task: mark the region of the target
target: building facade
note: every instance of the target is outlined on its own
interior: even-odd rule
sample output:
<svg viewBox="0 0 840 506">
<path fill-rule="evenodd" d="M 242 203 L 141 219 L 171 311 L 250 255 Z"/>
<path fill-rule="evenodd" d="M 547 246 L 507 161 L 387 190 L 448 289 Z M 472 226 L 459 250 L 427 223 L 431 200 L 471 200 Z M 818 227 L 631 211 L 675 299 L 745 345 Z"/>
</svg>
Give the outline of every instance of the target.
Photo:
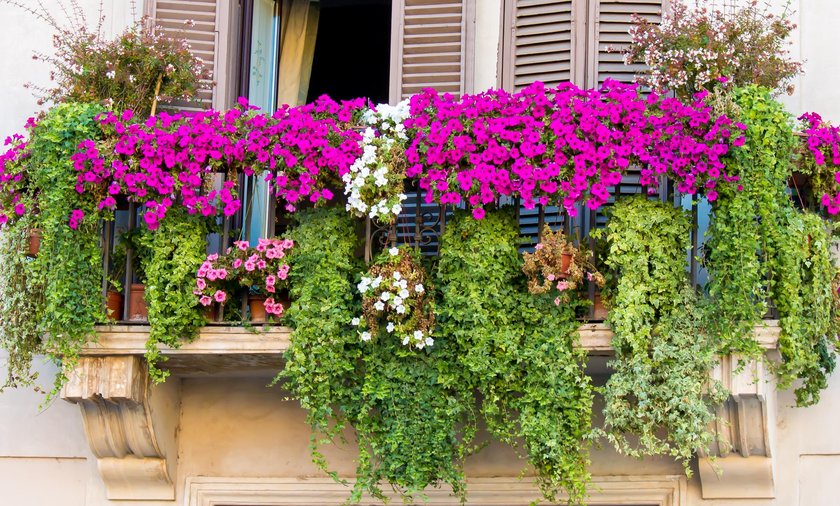
<svg viewBox="0 0 840 506">
<path fill-rule="evenodd" d="M 282 363 L 280 358 L 290 336 L 285 328 L 257 336 L 235 328 L 202 331 L 202 338 L 171 355 L 172 376 L 164 385 L 150 386 L 142 364 L 144 327 L 118 326 L 102 332 L 99 343 L 88 348 L 75 376 L 56 401 L 43 406 L 43 393 L 9 390 L 0 395 L 0 480 L 5 504 L 25 506 L 137 504 L 194 506 L 340 504 L 348 490 L 317 471 L 308 454 L 309 430 L 300 407 L 280 387 L 266 388 Z M 551 85 L 566 81 L 593 88 L 609 77 L 630 81 L 636 68 L 625 66 L 616 50 L 629 41 L 630 15 L 636 13 L 657 21 L 668 0 L 149 0 L 135 9 L 152 17 L 165 28 L 185 35 L 198 55 L 212 68 L 216 86 L 187 107 L 230 107 L 241 94 L 263 109 L 307 102 L 325 92 L 338 99 L 363 95 L 393 103 L 428 86 L 454 94 L 478 92 L 495 86 L 513 90 L 539 80 Z M 834 375 L 818 406 L 797 409 L 791 391 L 778 391 L 761 361 L 737 372 L 732 358 L 723 358 L 715 373 L 733 393 L 721 414 L 726 442 L 710 456 L 697 456 L 689 479 L 679 463 L 666 458 L 638 460 L 616 454 L 608 444 L 592 452 L 591 504 L 648 506 L 757 505 L 814 506 L 838 504 L 832 480 L 840 474 L 840 438 L 835 437 L 834 422 L 840 412 L 840 379 Z M 840 121 L 840 92 L 834 84 L 840 69 L 827 35 L 840 18 L 840 5 L 831 0 L 796 2 L 794 56 L 806 60 L 806 73 L 796 80 L 796 93 L 782 99 L 793 114 L 816 110 L 829 120 Z M 0 85 L 5 93 L 0 124 L 2 137 L 16 132 L 37 106 L 24 82 L 46 83 L 48 69 L 30 57 L 32 50 L 50 51 L 50 29 L 20 10 L 3 4 L 0 22 Z M 493 444 L 467 462 L 471 504 L 528 504 L 537 494 L 528 478 L 518 478 L 523 463 L 510 448 Z M 608 329 L 597 325 L 582 331 L 581 344 L 590 351 L 589 373 L 601 384 L 607 375 Z M 135 16 L 127 0 L 105 0 L 106 32 L 118 33 Z M 336 447 L 327 455 L 340 475 L 353 478 L 353 450 Z M 777 328 L 773 324 L 757 329 L 768 360 L 776 359 Z M 428 492 L 430 504 L 457 504 L 444 490 Z M 44 364 L 39 381 L 48 388 L 56 371 Z M 79 2 L 95 18 L 98 1 Z M 253 234 L 266 224 L 255 219 Z"/>
</svg>

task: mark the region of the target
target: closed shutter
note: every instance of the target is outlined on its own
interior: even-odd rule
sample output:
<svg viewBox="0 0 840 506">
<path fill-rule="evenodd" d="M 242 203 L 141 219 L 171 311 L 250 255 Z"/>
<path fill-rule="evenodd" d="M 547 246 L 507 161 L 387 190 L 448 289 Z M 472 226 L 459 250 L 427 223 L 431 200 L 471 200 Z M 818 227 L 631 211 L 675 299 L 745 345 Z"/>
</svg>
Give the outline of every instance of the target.
<svg viewBox="0 0 840 506">
<path fill-rule="evenodd" d="M 465 92 L 465 78 L 468 7 L 469 0 L 393 0 L 391 91 L 391 101 L 396 102 L 429 87 L 434 88 L 441 93 L 461 94 Z"/>
<path fill-rule="evenodd" d="M 626 83 L 633 83 L 635 75 L 645 69 L 644 64 L 625 65 L 622 50 L 626 49 L 631 41 L 629 31 L 632 25 L 631 18 L 634 13 L 652 22 L 660 23 L 663 9 L 668 0 L 590 0 L 590 16 L 594 21 L 590 32 L 593 42 L 590 52 L 592 64 L 588 65 L 588 87 L 599 87 L 608 77 Z"/>
<path fill-rule="evenodd" d="M 507 0 L 504 23 L 503 46 L 502 84 L 505 89 L 516 91 L 536 81 L 540 81 L 551 87 L 569 81 L 581 85 L 585 60 L 585 32 L 583 23 L 586 12 L 584 0 Z"/>
<path fill-rule="evenodd" d="M 187 41 L 193 54 L 202 60 L 207 68 L 211 71 L 214 81 L 224 80 L 227 76 L 218 74 L 219 64 L 217 56 L 219 25 L 219 10 L 217 2 L 222 0 L 152 0 L 152 18 L 167 34 L 183 38 Z M 169 107 L 175 107 L 181 109 L 205 109 L 216 106 L 222 108 L 225 104 L 216 104 L 215 98 L 216 94 L 214 87 L 200 92 L 195 99 L 188 102 L 178 101 L 165 105 Z"/>
</svg>

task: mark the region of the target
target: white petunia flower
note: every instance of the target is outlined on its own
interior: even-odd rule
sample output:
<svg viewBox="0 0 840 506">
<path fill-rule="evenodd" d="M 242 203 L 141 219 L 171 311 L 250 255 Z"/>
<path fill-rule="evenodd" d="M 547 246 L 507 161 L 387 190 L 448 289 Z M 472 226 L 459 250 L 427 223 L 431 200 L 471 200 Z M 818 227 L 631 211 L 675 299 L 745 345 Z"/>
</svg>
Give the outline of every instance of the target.
<svg viewBox="0 0 840 506">
<path fill-rule="evenodd" d="M 401 280 L 402 276 L 400 272 L 399 271 L 395 271 L 393 274 L 393 278 L 398 281 Z"/>
<path fill-rule="evenodd" d="M 408 290 L 404 288 L 399 292 L 399 297 L 403 299 L 407 299 L 409 296 L 410 295 Z"/>
<path fill-rule="evenodd" d="M 391 293 L 387 291 L 384 291 L 380 296 L 381 300 L 384 301 L 388 301 L 391 297 Z"/>
<path fill-rule="evenodd" d="M 413 334 L 415 340 L 419 341 L 423 340 L 423 332 L 420 330 L 415 330 Z"/>
<path fill-rule="evenodd" d="M 383 280 L 381 276 L 376 276 L 378 277 L 374 278 L 370 285 L 374 288 L 378 288 Z"/>
<path fill-rule="evenodd" d="M 360 318 L 358 317 L 356 317 L 351 320 L 351 324 L 354 326 L 358 326 L 360 323 Z"/>
<path fill-rule="evenodd" d="M 409 336 L 405 336 L 403 339 L 402 344 L 404 345 L 408 345 L 409 341 L 410 341 L 410 337 Z"/>
<path fill-rule="evenodd" d="M 401 306 L 403 302 L 403 300 L 401 297 L 397 296 L 393 299 L 392 305 L 396 307 Z"/>
<path fill-rule="evenodd" d="M 366 331 L 361 333 L 361 339 L 366 342 L 371 340 L 371 336 L 372 337 L 370 332 L 369 332 Z"/>
<path fill-rule="evenodd" d="M 425 344 L 428 346 L 433 346 L 434 344 L 434 339 L 431 337 L 427 337 L 425 340 Z"/>
<path fill-rule="evenodd" d="M 401 306 L 396 307 L 395 311 L 399 314 L 403 314 L 407 311 L 406 310 L 404 305 L 399 305 Z"/>
<path fill-rule="evenodd" d="M 378 311 L 383 311 L 385 307 L 383 302 L 379 301 L 377 301 L 374 305 L 375 309 Z"/>
<path fill-rule="evenodd" d="M 416 284 L 414 290 L 418 293 L 424 293 L 425 290 L 422 284 Z"/>
<path fill-rule="evenodd" d="M 386 329 L 388 333 L 392 333 L 394 331 L 395 327 L 394 323 L 392 322 L 388 322 Z"/>
<path fill-rule="evenodd" d="M 390 255 L 392 256 L 396 256 L 399 252 L 398 248 L 397 247 L 393 247 L 388 250 Z"/>
</svg>

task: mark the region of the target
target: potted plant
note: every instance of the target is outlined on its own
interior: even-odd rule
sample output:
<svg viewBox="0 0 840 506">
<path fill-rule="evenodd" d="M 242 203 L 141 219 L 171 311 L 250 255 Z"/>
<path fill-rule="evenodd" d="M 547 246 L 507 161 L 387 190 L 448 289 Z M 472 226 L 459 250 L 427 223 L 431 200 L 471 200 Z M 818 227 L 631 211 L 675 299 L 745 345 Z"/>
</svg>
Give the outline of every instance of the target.
<svg viewBox="0 0 840 506">
<path fill-rule="evenodd" d="M 605 281 L 603 275 L 599 273 L 594 264 L 592 252 L 582 247 L 576 247 L 573 242 L 569 241 L 562 231 L 552 231 L 549 226 L 545 225 L 540 242 L 535 245 L 535 251 L 531 253 L 525 253 L 523 271 L 527 277 L 529 293 L 540 295 L 556 290 L 557 294 L 554 300 L 555 306 L 568 301 L 568 294 L 573 292 L 582 286 L 584 280 L 594 283 L 599 288 L 604 286 Z"/>
<path fill-rule="evenodd" d="M 288 250 L 294 245 L 290 239 L 259 239 L 257 246 L 251 247 L 247 241 L 237 241 L 224 255 L 212 254 L 207 256 L 197 273 L 194 293 L 202 306 L 212 308 L 214 304 L 224 304 L 239 287 L 247 291 L 251 323 L 264 323 L 270 316 L 281 317 L 289 306 L 288 287 L 288 276 L 290 268 L 287 257 Z"/>
</svg>

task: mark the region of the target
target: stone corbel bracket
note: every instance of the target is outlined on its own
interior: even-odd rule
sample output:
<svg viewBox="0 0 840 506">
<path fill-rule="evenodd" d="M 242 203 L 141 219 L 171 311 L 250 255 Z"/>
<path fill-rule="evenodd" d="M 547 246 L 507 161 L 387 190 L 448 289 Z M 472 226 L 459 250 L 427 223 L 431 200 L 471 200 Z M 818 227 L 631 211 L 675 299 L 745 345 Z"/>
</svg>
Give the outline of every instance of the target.
<svg viewBox="0 0 840 506">
<path fill-rule="evenodd" d="M 717 410 L 718 419 L 714 427 L 719 440 L 711 449 L 711 455 L 699 455 L 699 474 L 703 499 L 775 498 L 772 445 L 775 408 L 775 384 L 763 358 L 744 360 L 737 356 L 721 356 L 711 378 L 719 380 L 730 393 L 730 398 Z"/>
<path fill-rule="evenodd" d="M 175 500 L 175 490 L 172 479 L 177 459 L 177 450 L 175 438 L 179 408 L 178 388 L 174 381 L 156 387 L 152 396 L 145 362 L 138 356 L 117 356 L 81 357 L 62 393 L 62 398 L 80 406 L 85 432 L 92 452 L 97 458 L 99 471 L 105 485 L 108 500 Z"/>
</svg>

